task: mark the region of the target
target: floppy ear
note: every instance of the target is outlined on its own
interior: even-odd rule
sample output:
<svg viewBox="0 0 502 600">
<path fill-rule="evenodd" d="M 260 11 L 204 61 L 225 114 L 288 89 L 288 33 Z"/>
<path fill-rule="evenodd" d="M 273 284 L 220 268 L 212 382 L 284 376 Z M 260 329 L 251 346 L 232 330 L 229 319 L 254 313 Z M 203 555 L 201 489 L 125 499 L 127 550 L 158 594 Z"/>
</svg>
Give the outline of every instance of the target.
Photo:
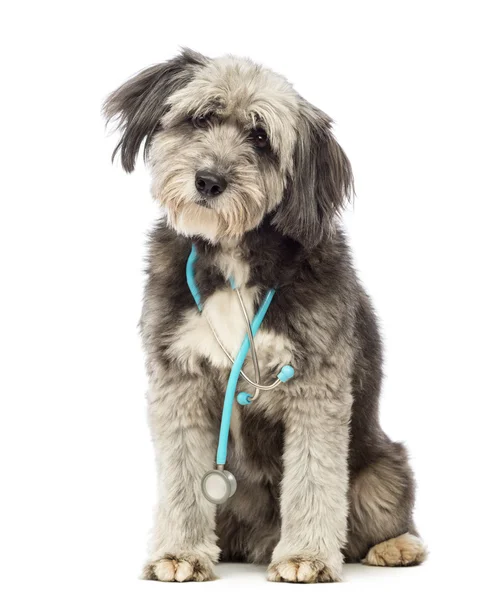
<svg viewBox="0 0 502 600">
<path fill-rule="evenodd" d="M 143 140 L 146 139 L 144 151 L 145 159 L 153 136 L 161 118 L 169 109 L 166 100 L 171 94 L 185 86 L 191 79 L 197 67 L 207 64 L 208 59 L 202 55 L 185 48 L 179 56 L 169 61 L 153 66 L 142 71 L 125 83 L 108 97 L 103 106 L 103 110 L 107 123 L 113 119 L 117 119 L 117 127 L 122 133 L 121 138 L 112 155 L 112 161 L 120 151 L 122 165 L 126 172 L 130 172 L 134 170 L 136 159 Z"/>
<path fill-rule="evenodd" d="M 331 119 L 323 112 L 304 101 L 301 110 L 293 161 L 293 168 L 288 180 L 284 196 L 273 218 L 272 222 L 281 233 L 293 238 L 306 247 L 314 247 L 329 233 L 334 215 L 340 213 L 353 191 L 353 178 L 350 164 L 344 152 L 335 139 L 330 129 Z"/>
</svg>

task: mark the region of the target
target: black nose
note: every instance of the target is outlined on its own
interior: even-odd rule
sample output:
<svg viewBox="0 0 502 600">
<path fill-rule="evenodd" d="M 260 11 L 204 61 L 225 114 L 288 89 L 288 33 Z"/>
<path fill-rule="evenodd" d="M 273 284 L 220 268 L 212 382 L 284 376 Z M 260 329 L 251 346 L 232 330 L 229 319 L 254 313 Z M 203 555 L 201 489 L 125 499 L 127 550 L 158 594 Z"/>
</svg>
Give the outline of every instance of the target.
<svg viewBox="0 0 502 600">
<path fill-rule="evenodd" d="M 196 173 L 195 180 L 195 184 L 198 191 L 203 195 L 213 197 L 222 193 L 227 188 L 227 182 L 224 177 L 210 170 L 201 170 Z"/>
</svg>

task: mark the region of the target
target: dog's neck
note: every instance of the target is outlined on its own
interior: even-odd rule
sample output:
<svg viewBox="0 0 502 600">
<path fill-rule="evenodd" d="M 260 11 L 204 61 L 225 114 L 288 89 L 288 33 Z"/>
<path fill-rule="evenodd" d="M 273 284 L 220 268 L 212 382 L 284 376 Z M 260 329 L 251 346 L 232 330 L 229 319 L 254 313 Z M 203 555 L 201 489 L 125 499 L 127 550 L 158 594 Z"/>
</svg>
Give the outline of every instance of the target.
<svg viewBox="0 0 502 600">
<path fill-rule="evenodd" d="M 207 271 L 220 274 L 222 280 L 227 280 L 232 276 L 237 286 L 241 287 L 246 285 L 267 288 L 277 288 L 291 280 L 306 257 L 306 253 L 301 244 L 280 233 L 266 221 L 256 229 L 247 233 L 240 240 L 226 240 L 213 244 L 200 238 L 196 238 L 192 240 L 197 249 L 201 266 Z"/>
</svg>

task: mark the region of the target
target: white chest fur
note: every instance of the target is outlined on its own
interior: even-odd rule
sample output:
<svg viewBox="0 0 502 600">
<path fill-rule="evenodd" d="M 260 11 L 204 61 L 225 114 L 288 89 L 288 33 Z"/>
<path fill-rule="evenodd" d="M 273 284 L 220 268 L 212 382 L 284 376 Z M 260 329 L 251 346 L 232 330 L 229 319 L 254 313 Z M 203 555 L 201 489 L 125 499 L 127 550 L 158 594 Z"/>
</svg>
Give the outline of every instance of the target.
<svg viewBox="0 0 502 600">
<path fill-rule="evenodd" d="M 245 335 L 245 322 L 239 306 L 237 296 L 230 288 L 218 291 L 205 300 L 202 314 L 194 307 L 186 311 L 183 322 L 181 323 L 176 335 L 176 341 L 170 348 L 171 357 L 181 362 L 190 370 L 194 365 L 196 360 L 201 357 L 208 359 L 215 367 L 229 367 L 229 361 L 216 339 L 211 329 L 210 323 L 217 333 L 219 339 L 227 351 L 234 357 L 236 354 Z M 248 291 L 242 295 L 249 314 L 252 314 L 254 294 Z"/>
<path fill-rule="evenodd" d="M 246 335 L 246 326 L 237 295 L 230 287 L 216 292 L 205 300 L 202 314 L 194 307 L 186 311 L 183 319 L 176 333 L 174 342 L 169 349 L 170 358 L 176 360 L 188 371 L 196 372 L 198 359 L 205 358 L 215 367 L 229 369 L 232 365 L 220 346 L 211 328 L 211 324 L 221 343 L 230 354 L 235 357 Z M 261 368 L 265 371 L 277 368 L 291 361 L 291 344 L 284 336 L 264 330 L 258 332 L 255 342 Z M 253 319 L 257 288 L 242 287 L 241 292 L 249 318 Z"/>
</svg>

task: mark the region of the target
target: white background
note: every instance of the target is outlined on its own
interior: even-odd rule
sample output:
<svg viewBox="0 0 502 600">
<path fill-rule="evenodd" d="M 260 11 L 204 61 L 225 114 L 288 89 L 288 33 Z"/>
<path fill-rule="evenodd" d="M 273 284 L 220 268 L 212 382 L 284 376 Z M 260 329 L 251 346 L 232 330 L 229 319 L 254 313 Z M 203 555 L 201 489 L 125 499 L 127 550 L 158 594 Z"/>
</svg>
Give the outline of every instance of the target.
<svg viewBox="0 0 502 600">
<path fill-rule="evenodd" d="M 2 11 L 0 262 L 1 266 L 1 432 L 0 584 L 6 598 L 178 598 L 187 593 L 206 598 L 241 593 L 244 585 L 253 594 L 302 597 L 414 596 L 475 589 L 477 594 L 499 591 L 500 522 L 501 320 L 500 263 L 502 122 L 500 18 L 496 2 L 292 2 L 198 2 L 9 2 Z M 153 459 L 145 415 L 143 358 L 136 327 L 140 313 L 146 233 L 157 212 L 149 197 L 149 179 L 143 167 L 128 177 L 109 161 L 115 138 L 106 137 L 99 109 L 104 97 L 138 69 L 172 57 L 183 44 L 214 57 L 228 52 L 251 57 L 288 76 L 300 93 L 334 117 L 336 135 L 352 161 L 358 197 L 346 217 L 357 267 L 378 309 L 386 344 L 386 378 L 380 417 L 390 437 L 407 442 L 418 481 L 416 522 L 431 551 L 428 564 L 412 569 L 345 568 L 347 584 L 318 586 L 267 584 L 263 567 L 224 565 L 218 569 L 221 581 L 205 584 L 165 584 L 139 581 L 155 493 Z"/>
</svg>

